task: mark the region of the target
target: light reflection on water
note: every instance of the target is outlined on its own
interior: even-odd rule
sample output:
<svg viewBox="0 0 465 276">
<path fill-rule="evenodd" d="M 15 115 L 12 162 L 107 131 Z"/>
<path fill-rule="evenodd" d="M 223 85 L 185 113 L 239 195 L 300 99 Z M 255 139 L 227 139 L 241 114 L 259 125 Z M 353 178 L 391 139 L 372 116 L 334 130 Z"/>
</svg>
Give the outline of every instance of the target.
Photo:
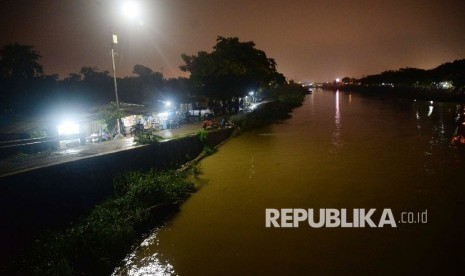
<svg viewBox="0 0 465 276">
<path fill-rule="evenodd" d="M 425 147 L 424 154 L 424 169 L 426 173 L 436 173 L 440 171 L 448 170 L 450 166 L 454 167 L 461 162 L 462 158 L 456 148 L 453 142 L 453 137 L 464 133 L 463 124 L 464 118 L 459 115 L 464 106 L 450 103 L 428 102 L 415 101 L 414 106 L 416 113 L 417 128 L 419 137 L 426 138 L 428 142 Z M 452 162 L 456 160 L 459 162 Z"/>
<path fill-rule="evenodd" d="M 172 276 L 177 275 L 174 270 L 172 265 L 159 259 L 159 253 L 155 253 L 148 251 L 149 246 L 153 246 L 158 244 L 158 239 L 157 237 L 159 230 L 156 230 L 137 247 L 136 251 L 130 254 L 123 260 L 124 266 L 116 268 L 112 275 L 113 276 L 125 275 L 132 276 L 142 276 L 146 275 L 163 276 Z"/>
<path fill-rule="evenodd" d="M 454 144 L 453 137 L 464 135 L 464 107 L 458 104 L 402 100 L 383 100 L 366 98 L 353 94 L 317 90 L 309 96 L 303 106 L 295 110 L 292 118 L 280 124 L 247 133 L 226 143 L 216 154 L 200 162 L 202 188 L 181 206 L 180 212 L 164 227 L 157 231 L 129 256 L 118 275 L 308 275 L 309 270 L 315 274 L 342 274 L 355 271 L 373 274 L 403 274 L 425 272 L 430 273 L 460 265 L 464 257 L 463 250 L 465 229 L 463 220 L 465 191 L 463 183 L 465 176 L 465 153 L 460 141 Z M 392 208 L 395 216 L 401 211 L 422 211 L 428 208 L 429 222 L 424 225 L 401 225 L 396 229 L 312 229 L 305 227 L 294 229 L 268 229 L 264 227 L 264 208 Z"/>
<path fill-rule="evenodd" d="M 340 92 L 336 90 L 335 95 L 335 113 L 334 118 L 335 120 L 334 125 L 335 123 L 335 128 L 333 134 L 333 143 L 336 149 L 342 147 L 342 137 L 341 139 L 342 133 L 342 128 L 341 117 L 339 100 L 339 96 Z"/>
</svg>

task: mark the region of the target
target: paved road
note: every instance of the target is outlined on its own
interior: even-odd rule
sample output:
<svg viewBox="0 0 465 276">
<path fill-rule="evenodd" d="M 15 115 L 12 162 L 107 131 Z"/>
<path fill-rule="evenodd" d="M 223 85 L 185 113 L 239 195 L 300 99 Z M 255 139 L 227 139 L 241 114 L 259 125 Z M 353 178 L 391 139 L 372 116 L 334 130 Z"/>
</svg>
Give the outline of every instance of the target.
<svg viewBox="0 0 465 276">
<path fill-rule="evenodd" d="M 54 164 L 71 161 L 79 159 L 106 153 L 134 148 L 140 146 L 133 142 L 135 137 L 125 137 L 125 138 L 108 141 L 100 143 L 90 144 L 52 151 L 44 152 L 33 154 L 17 154 L 0 160 L 0 177 L 15 173 L 21 171 Z M 185 123 L 180 128 L 157 131 L 156 134 L 161 136 L 166 139 L 181 137 L 188 134 L 195 133 L 202 129 L 200 121 Z"/>
</svg>

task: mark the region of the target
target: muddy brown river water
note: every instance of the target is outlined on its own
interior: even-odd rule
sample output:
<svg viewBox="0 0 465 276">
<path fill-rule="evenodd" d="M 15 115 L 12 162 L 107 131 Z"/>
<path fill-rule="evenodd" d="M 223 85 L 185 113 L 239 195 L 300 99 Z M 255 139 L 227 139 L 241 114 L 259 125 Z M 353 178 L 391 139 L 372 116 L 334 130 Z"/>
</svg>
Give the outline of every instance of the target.
<svg viewBox="0 0 465 276">
<path fill-rule="evenodd" d="M 328 275 L 364 273 L 375 274 L 433 274 L 447 272 L 463 272 L 465 225 L 464 221 L 465 169 L 465 149 L 451 144 L 451 138 L 463 132 L 464 108 L 461 104 L 403 100 L 368 98 L 352 93 L 316 90 L 312 95 L 308 95 L 303 105 L 292 112 L 292 118 L 281 123 L 246 133 L 229 141 L 217 153 L 201 161 L 200 190 L 184 203 L 179 211 L 166 225 L 155 230 L 142 244 L 129 254 L 123 265 L 115 270 L 115 275 Z M 312 227 L 305 221 L 294 227 L 266 227 L 266 209 L 275 209 L 279 212 L 287 208 L 322 210 L 347 210 L 351 221 L 356 210 L 377 209 L 371 219 L 378 225 L 382 211 L 388 209 L 395 219 L 383 227 L 332 227 L 327 223 L 321 228 Z"/>
</svg>

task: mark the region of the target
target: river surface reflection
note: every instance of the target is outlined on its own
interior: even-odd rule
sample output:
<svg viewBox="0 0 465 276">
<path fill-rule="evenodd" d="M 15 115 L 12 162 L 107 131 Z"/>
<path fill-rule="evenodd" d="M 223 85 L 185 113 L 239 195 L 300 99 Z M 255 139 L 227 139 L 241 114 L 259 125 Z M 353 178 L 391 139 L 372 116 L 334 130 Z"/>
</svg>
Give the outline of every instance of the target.
<svg viewBox="0 0 465 276">
<path fill-rule="evenodd" d="M 187 200 L 178 214 L 165 225 L 151 234 L 145 242 L 130 254 L 123 265 L 115 271 L 115 275 L 291 275 L 364 273 L 391 274 L 457 272 L 463 269 L 465 228 L 463 198 L 465 194 L 465 152 L 459 138 L 464 134 L 464 107 L 458 104 L 407 100 L 383 100 L 342 92 L 316 90 L 312 95 L 308 95 L 302 107 L 295 109 L 292 118 L 282 123 L 247 133 L 226 143 L 217 153 L 201 161 L 200 190 Z M 304 223 L 297 228 L 265 228 L 265 208 L 312 208 L 316 210 L 323 208 L 363 208 L 392 209 L 398 227 L 370 228 L 313 228 Z M 429 215 L 426 223 L 400 224 L 401 212 L 425 212 Z"/>
</svg>

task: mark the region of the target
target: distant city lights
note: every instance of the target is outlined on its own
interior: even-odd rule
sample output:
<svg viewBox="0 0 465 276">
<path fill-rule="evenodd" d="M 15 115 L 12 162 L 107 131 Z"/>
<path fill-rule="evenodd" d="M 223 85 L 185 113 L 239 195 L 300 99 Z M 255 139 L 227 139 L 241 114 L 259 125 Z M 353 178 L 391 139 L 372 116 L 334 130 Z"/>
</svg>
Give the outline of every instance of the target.
<svg viewBox="0 0 465 276">
<path fill-rule="evenodd" d="M 442 81 L 444 82 L 440 82 L 439 84 L 442 89 L 452 89 L 453 87 L 452 82 L 448 81 Z"/>
</svg>

